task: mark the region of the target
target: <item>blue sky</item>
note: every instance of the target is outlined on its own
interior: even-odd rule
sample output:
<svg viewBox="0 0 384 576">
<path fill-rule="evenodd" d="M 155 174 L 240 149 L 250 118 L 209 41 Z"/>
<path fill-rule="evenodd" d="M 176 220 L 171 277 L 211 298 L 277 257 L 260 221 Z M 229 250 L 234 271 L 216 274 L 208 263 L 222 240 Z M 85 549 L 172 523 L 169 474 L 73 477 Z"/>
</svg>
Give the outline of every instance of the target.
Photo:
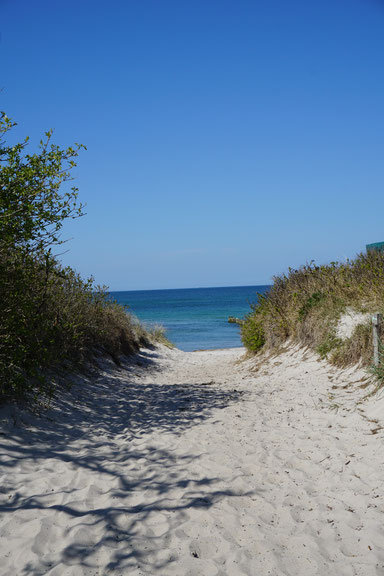
<svg viewBox="0 0 384 576">
<path fill-rule="evenodd" d="M 89 149 L 81 155 L 75 175 L 81 198 L 87 205 L 87 216 L 66 226 L 65 235 L 72 238 L 62 259 L 85 276 L 94 275 L 97 282 L 116 290 L 262 284 L 270 282 L 272 276 L 313 259 L 318 263 L 352 257 L 369 243 L 384 240 L 384 1 L 374 0 L 166 0 L 60 1 L 0 0 L 0 63 L 1 109 L 18 122 L 17 138 L 28 134 L 35 143 L 46 129 L 55 129 L 55 142 L 63 146 L 79 141 Z"/>
</svg>

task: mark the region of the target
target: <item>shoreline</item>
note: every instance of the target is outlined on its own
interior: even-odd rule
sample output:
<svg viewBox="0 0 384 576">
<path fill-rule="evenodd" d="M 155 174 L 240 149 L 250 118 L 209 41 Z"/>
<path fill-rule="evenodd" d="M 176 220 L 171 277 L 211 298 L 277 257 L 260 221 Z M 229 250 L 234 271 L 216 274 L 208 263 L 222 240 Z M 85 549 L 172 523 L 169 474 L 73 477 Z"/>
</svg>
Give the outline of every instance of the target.
<svg viewBox="0 0 384 576">
<path fill-rule="evenodd" d="M 226 348 L 227 347 L 221 348 L 203 349 L 199 349 L 191 351 L 185 351 L 178 349 L 182 352 L 187 353 L 206 352 L 224 351 L 228 350 L 232 350 L 236 351 L 243 350 L 246 352 L 246 350 L 244 346 L 233 346 Z"/>
<path fill-rule="evenodd" d="M 358 404 L 370 388 L 364 371 L 356 369 L 338 370 L 309 352 L 293 347 L 273 359 L 243 359 L 243 349 L 204 350 L 200 355 L 162 347 L 143 351 L 119 368 L 105 360 L 98 375 L 80 378 L 70 391 L 64 391 L 41 418 L 27 415 L 24 424 L 10 427 L 2 438 L 3 450 L 1 535 L 0 550 L 3 576 L 26 573 L 37 575 L 71 576 L 113 573 L 137 576 L 176 576 L 272 574 L 276 576 L 327 576 L 331 574 L 375 576 L 384 570 L 383 508 L 383 429 L 377 413 L 384 415 L 384 399 L 378 397 Z"/>
</svg>

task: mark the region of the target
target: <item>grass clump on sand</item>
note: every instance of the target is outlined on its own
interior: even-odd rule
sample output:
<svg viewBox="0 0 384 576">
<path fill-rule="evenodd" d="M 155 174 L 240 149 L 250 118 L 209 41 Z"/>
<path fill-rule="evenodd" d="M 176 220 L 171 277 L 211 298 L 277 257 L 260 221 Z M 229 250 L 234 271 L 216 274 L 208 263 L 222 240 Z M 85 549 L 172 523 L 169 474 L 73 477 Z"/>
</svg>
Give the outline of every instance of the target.
<svg viewBox="0 0 384 576">
<path fill-rule="evenodd" d="M 146 329 L 147 335 L 148 333 L 152 341 L 165 346 L 171 349 L 175 348 L 174 344 L 167 338 L 165 329 L 161 324 L 157 324 L 152 327 Z"/>
<path fill-rule="evenodd" d="M 81 145 L 62 149 L 51 143 L 52 132 L 47 132 L 36 153 L 27 154 L 28 138 L 20 144 L 6 145 L 6 134 L 15 126 L 3 113 L 0 122 L 0 186 L 1 190 L 0 201 L 0 402 L 10 399 L 53 394 L 53 388 L 48 374 L 57 369 L 77 369 L 99 354 L 108 354 L 118 363 L 120 356 L 130 354 L 156 340 L 158 334 L 149 332 L 123 308 L 110 300 L 105 288 L 95 287 L 92 279 L 84 280 L 70 267 L 63 267 L 52 253 L 53 248 L 61 244 L 60 232 L 65 219 L 83 216 L 83 206 L 77 202 L 77 191 L 75 187 L 67 188 Z"/>
<path fill-rule="evenodd" d="M 372 330 L 369 314 L 384 311 L 384 254 L 376 251 L 360 254 L 353 260 L 349 260 L 344 263 L 333 262 L 327 265 L 317 266 L 313 262 L 298 269 L 289 269 L 288 273 L 275 277 L 273 284 L 268 293 L 258 296 L 258 303 L 252 307 L 242 327 L 242 340 L 247 349 L 254 352 L 264 349 L 276 350 L 289 340 L 296 341 L 315 350 L 323 357 L 327 357 L 331 362 L 340 366 L 360 362 L 368 367 L 372 361 Z M 339 323 L 344 314 L 356 315 L 367 313 L 366 319 L 355 326 L 350 336 L 340 336 Z"/>
</svg>

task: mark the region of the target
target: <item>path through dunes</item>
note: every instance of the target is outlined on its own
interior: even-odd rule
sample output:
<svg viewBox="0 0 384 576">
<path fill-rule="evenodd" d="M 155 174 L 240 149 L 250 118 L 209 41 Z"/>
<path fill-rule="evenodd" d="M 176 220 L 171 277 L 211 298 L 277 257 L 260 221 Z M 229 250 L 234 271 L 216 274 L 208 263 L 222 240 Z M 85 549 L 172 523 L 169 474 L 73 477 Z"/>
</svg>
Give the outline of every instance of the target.
<svg viewBox="0 0 384 576">
<path fill-rule="evenodd" d="M 254 361 L 238 362 L 244 352 L 240 349 L 188 353 L 163 348 L 142 352 L 133 363 L 119 370 L 108 365 L 99 377 L 72 389 L 40 420 L 28 416 L 26 426 L 5 425 L 1 440 L 0 574 L 5 575 L 89 575 L 238 576 L 384 575 L 384 435 L 378 423 L 356 408 L 356 400 L 362 393 L 362 371 L 337 371 L 307 353 L 292 349 L 256 369 Z"/>
</svg>

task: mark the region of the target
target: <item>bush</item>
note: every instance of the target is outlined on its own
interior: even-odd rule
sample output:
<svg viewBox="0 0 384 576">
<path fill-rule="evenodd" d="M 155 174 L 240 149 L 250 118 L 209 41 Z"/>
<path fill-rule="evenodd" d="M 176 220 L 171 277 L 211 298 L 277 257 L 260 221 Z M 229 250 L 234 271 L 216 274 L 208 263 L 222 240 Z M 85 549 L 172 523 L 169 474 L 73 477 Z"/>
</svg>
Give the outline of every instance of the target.
<svg viewBox="0 0 384 576">
<path fill-rule="evenodd" d="M 0 401 L 12 398 L 20 398 L 30 394 L 52 394 L 53 390 L 47 375 L 49 371 L 65 368 L 79 367 L 98 353 L 109 354 L 118 362 L 120 356 L 130 354 L 153 340 L 152 336 L 120 306 L 110 300 L 105 288 L 95 287 L 92 279 L 84 281 L 71 267 L 63 267 L 51 252 L 53 246 L 61 244 L 60 231 L 65 219 L 83 216 L 83 207 L 77 203 L 77 189 L 73 187 L 62 192 L 61 187 L 71 180 L 70 172 L 76 165 L 75 160 L 82 145 L 62 150 L 51 142 L 52 133 L 47 131 L 45 141 L 40 142 L 39 152 L 32 154 L 26 154 L 28 138 L 22 143 L 7 147 L 2 140 L 0 148 L 0 342 Z M 0 132 L 3 138 L 14 125 L 3 113 L 0 122 Z"/>
<path fill-rule="evenodd" d="M 256 305 L 254 308 L 254 312 L 248 315 L 247 316 L 244 321 L 241 325 L 241 335 L 242 341 L 245 346 L 248 350 L 253 352 L 257 352 L 264 346 L 265 342 L 265 336 L 264 331 L 262 314 L 257 312 Z"/>
</svg>

